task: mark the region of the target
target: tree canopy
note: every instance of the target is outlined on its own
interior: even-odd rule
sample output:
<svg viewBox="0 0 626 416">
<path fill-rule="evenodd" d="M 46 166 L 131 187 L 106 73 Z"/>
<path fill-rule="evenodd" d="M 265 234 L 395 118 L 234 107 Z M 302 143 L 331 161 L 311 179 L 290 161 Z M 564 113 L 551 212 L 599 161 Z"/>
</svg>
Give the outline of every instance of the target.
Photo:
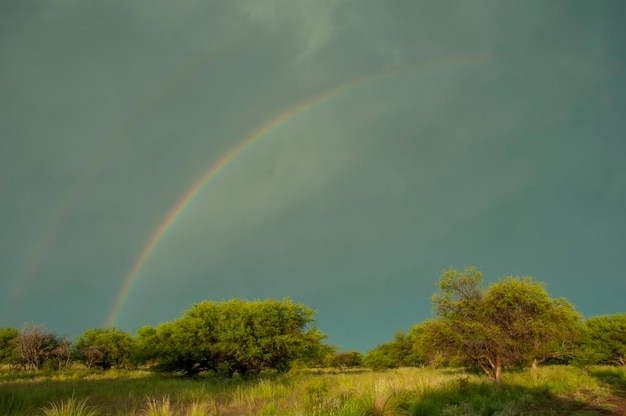
<svg viewBox="0 0 626 416">
<path fill-rule="evenodd" d="M 54 356 L 59 340 L 54 332 L 49 332 L 44 324 L 29 324 L 24 325 L 20 330 L 18 335 L 14 337 L 8 342 L 14 346 L 14 353 L 17 357 L 17 359 L 24 369 L 33 370 L 38 370 L 42 368 L 49 358 Z"/>
<path fill-rule="evenodd" d="M 596 363 L 609 364 L 617 364 L 622 366 L 626 366 L 626 313 L 621 314 L 597 316 L 588 318 L 583 327 L 576 359 L 579 364 L 592 364 Z"/>
<path fill-rule="evenodd" d="M 576 330 L 576 324 L 581 319 L 568 301 L 551 299 L 543 285 L 530 278 L 507 277 L 492 285 L 485 292 L 481 285 L 482 274 L 474 268 L 470 267 L 461 272 L 452 268 L 442 273 L 439 286 L 442 292 L 433 296 L 433 301 L 439 321 L 431 325 L 438 349 L 449 355 L 458 355 L 467 360 L 476 363 L 491 378 L 499 382 L 503 366 L 526 364 L 543 357 L 557 344 L 572 337 Z"/>
<path fill-rule="evenodd" d="M 6 327 L 4 328 L 0 327 L 0 364 L 16 364 L 19 359 L 16 349 L 14 347 L 14 343 L 11 341 L 19 336 L 19 332 L 17 329 L 10 327 Z"/>
<path fill-rule="evenodd" d="M 132 338 L 129 334 L 115 328 L 95 328 L 86 331 L 76 340 L 75 349 L 77 355 L 82 358 L 87 367 L 97 366 L 106 369 L 113 367 L 120 368 L 128 365 L 132 350 Z"/>
<path fill-rule="evenodd" d="M 153 360 L 161 371 L 177 371 L 190 375 L 210 370 L 229 376 L 237 372 L 243 375 L 256 375 L 265 369 L 272 369 L 283 372 L 289 369 L 291 364 L 295 360 L 309 357 L 319 350 L 319 345 L 324 336 L 313 324 L 314 310 L 286 299 L 282 301 L 270 299 L 263 301 L 246 301 L 234 299 L 218 303 L 206 301 L 196 304 L 176 321 L 159 325 L 157 328 L 145 327 L 138 332 L 137 348 L 141 357 L 146 360 Z"/>
<path fill-rule="evenodd" d="M 498 383 L 504 368 L 538 364 L 547 361 L 584 365 L 603 364 L 626 366 L 626 314 L 597 316 L 584 320 L 567 299 L 550 297 L 543 284 L 528 277 L 505 277 L 483 290 L 481 273 L 472 266 L 461 271 L 451 268 L 441 273 L 438 292 L 432 296 L 435 318 L 414 325 L 406 332 L 396 332 L 392 340 L 379 345 L 364 356 L 356 351 L 341 351 L 322 342 L 326 336 L 316 328 L 313 309 L 287 299 L 280 301 L 274 299 L 250 301 L 235 299 L 220 302 L 206 301 L 195 304 L 176 320 L 138 329 L 135 337 L 116 328 L 96 328 L 85 331 L 73 344 L 65 337 L 60 338 L 41 324 L 25 324 L 20 330 L 0 327 L 0 363 L 29 370 L 68 368 L 72 362 L 80 361 L 88 368 L 99 367 L 103 369 L 140 366 L 192 376 L 202 372 L 211 372 L 230 378 L 236 373 L 245 376 L 255 376 L 265 370 L 283 372 L 294 366 L 348 368 L 363 365 L 376 370 L 406 366 L 474 365 Z"/>
</svg>

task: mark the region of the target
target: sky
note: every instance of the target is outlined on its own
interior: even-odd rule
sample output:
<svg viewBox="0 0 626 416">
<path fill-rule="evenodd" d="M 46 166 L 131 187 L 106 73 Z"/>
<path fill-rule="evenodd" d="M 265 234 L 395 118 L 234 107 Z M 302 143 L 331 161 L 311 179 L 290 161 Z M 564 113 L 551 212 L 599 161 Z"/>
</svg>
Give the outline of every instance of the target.
<svg viewBox="0 0 626 416">
<path fill-rule="evenodd" d="M 482 271 L 485 287 L 505 276 L 530 276 L 544 283 L 551 296 L 568 298 L 585 317 L 626 312 L 626 50 L 623 46 L 625 3 L 620 1 L 481 1 L 251 0 L 213 1 L 128 0 L 118 1 L 49 0 L 7 0 L 0 3 L 0 326 L 20 327 L 25 323 L 42 323 L 59 334 L 76 337 L 88 329 L 110 325 L 132 333 L 141 327 L 178 319 L 194 303 L 204 300 L 287 298 L 316 310 L 316 323 L 332 346 L 365 352 L 433 316 L 431 300 L 442 270 L 472 265 Z"/>
</svg>

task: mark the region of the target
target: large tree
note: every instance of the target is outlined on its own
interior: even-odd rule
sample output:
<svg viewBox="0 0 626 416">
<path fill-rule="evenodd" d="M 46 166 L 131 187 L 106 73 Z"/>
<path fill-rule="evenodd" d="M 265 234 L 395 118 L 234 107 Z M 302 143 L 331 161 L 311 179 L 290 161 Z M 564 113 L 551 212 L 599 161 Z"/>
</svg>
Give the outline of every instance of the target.
<svg viewBox="0 0 626 416">
<path fill-rule="evenodd" d="M 531 278 L 507 277 L 492 285 L 485 291 L 481 287 L 482 274 L 474 268 L 470 267 L 461 272 L 452 268 L 442 273 L 439 285 L 442 293 L 433 295 L 433 302 L 440 321 L 431 325 L 436 334 L 436 341 L 441 350 L 450 355 L 458 355 L 479 365 L 490 378 L 500 383 L 503 366 L 527 365 L 549 354 L 550 350 L 576 332 L 576 323 L 581 319 L 568 301 L 550 298 L 542 283 L 535 281 Z"/>
<path fill-rule="evenodd" d="M 236 372 L 245 375 L 256 375 L 266 368 L 286 372 L 294 360 L 310 360 L 319 348 L 321 341 L 324 337 L 313 324 L 313 311 L 307 307 L 288 300 L 279 301 L 271 299 L 263 301 L 247 301 L 234 299 L 218 303 L 206 301 L 196 304 L 176 321 L 159 325 L 157 328 L 145 327 L 139 331 L 136 346 L 136 354 L 144 360 L 151 360 L 157 364 L 156 368 L 165 371 L 179 371 L 188 375 L 194 375 L 201 371 L 212 370 L 229 377 Z"/>
</svg>

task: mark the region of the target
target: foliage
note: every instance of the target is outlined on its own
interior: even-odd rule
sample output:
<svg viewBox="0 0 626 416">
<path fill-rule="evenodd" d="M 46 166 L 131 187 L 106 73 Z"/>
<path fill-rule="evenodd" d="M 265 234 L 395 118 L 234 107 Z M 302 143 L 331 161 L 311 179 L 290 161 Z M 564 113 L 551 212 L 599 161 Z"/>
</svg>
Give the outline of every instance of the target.
<svg viewBox="0 0 626 416">
<path fill-rule="evenodd" d="M 410 329 L 409 335 L 412 345 L 410 360 L 417 366 L 428 366 L 434 369 L 438 368 L 447 363 L 453 362 L 457 357 L 451 349 L 444 349 L 440 348 L 441 340 L 441 336 L 445 331 L 443 321 L 435 319 L 420 323 Z"/>
<path fill-rule="evenodd" d="M 10 342 L 19 336 L 19 332 L 16 328 L 8 327 L 4 328 L 0 327 L 0 364 L 15 364 L 19 362 L 19 357 L 16 350 L 13 342 Z"/>
<path fill-rule="evenodd" d="M 417 341 L 416 337 L 417 332 L 412 330 L 407 334 L 400 331 L 396 332 L 392 341 L 378 345 L 375 349 L 368 351 L 363 360 L 364 365 L 372 369 L 394 368 L 408 366 L 416 366 L 422 364 L 422 359 L 415 348 Z"/>
<path fill-rule="evenodd" d="M 373 370 L 381 370 L 386 369 L 397 368 L 398 365 L 391 354 L 390 354 L 388 349 L 386 348 L 387 344 L 381 344 L 374 349 L 369 351 L 363 358 L 363 365 Z"/>
<path fill-rule="evenodd" d="M 75 346 L 76 354 L 83 359 L 85 365 L 89 368 L 96 366 L 105 369 L 114 368 L 123 368 L 129 365 L 133 342 L 132 338 L 129 334 L 115 328 L 96 328 L 85 331 L 77 340 Z"/>
<path fill-rule="evenodd" d="M 542 284 L 529 278 L 508 277 L 492 285 L 485 292 L 481 287 L 482 274 L 474 268 L 470 267 L 461 272 L 451 268 L 443 273 L 440 280 L 440 287 L 442 294 L 433 295 L 433 302 L 439 318 L 439 322 L 431 325 L 436 346 L 443 352 L 450 356 L 459 356 L 480 366 L 489 377 L 499 382 L 503 366 L 512 366 L 528 364 L 540 357 L 545 357 L 554 346 L 575 336 L 575 327 L 580 318 L 568 302 L 551 299 Z"/>
<path fill-rule="evenodd" d="M 56 336 L 53 332 L 48 332 L 44 324 L 25 324 L 21 329 L 17 337 L 11 339 L 10 344 L 14 347 L 20 363 L 23 368 L 30 370 L 38 370 L 42 368 L 46 362 L 54 353 L 54 351 L 58 344 L 58 340 Z"/>
<path fill-rule="evenodd" d="M 319 342 L 321 343 L 312 344 L 309 349 L 307 354 L 301 358 L 293 361 L 293 366 L 301 368 L 320 368 L 331 367 L 333 366 L 333 362 L 338 351 L 338 347 Z"/>
<path fill-rule="evenodd" d="M 72 346 L 70 341 L 65 336 L 62 338 L 57 340 L 55 348 L 52 351 L 51 356 L 57 360 L 55 361 L 50 361 L 46 364 L 51 364 L 51 368 L 57 369 L 61 369 L 63 368 L 68 369 L 71 361 L 72 355 Z"/>
<path fill-rule="evenodd" d="M 331 364 L 332 366 L 341 370 L 344 370 L 349 368 L 358 367 L 362 364 L 363 356 L 360 352 L 356 351 L 347 351 L 345 352 L 339 352 L 335 353 Z"/>
<path fill-rule="evenodd" d="M 313 310 L 288 300 L 246 301 L 235 299 L 219 303 L 206 301 L 196 304 L 175 322 L 160 324 L 157 328 L 145 327 L 139 331 L 136 345 L 137 357 L 157 362 L 156 369 L 163 371 L 178 371 L 190 376 L 210 370 L 229 377 L 236 373 L 255 376 L 265 369 L 272 369 L 281 372 L 287 371 L 294 360 L 312 359 L 320 350 L 319 346 L 324 337 L 315 326 L 309 326 L 313 321 Z"/>
<path fill-rule="evenodd" d="M 578 345 L 578 351 L 575 361 L 580 364 L 614 364 L 626 366 L 626 313 L 610 315 L 591 317 L 586 321 L 582 331 L 582 335 Z"/>
</svg>

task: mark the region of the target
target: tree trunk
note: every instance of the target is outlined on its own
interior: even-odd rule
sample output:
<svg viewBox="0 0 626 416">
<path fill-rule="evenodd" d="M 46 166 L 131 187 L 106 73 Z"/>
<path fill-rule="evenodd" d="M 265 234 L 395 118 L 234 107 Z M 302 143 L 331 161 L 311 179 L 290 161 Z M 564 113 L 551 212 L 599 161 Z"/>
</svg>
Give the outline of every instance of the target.
<svg viewBox="0 0 626 416">
<path fill-rule="evenodd" d="M 500 356 L 496 357 L 495 379 L 496 384 L 500 384 L 501 380 L 502 366 L 502 362 Z"/>
<path fill-rule="evenodd" d="M 488 361 L 488 364 L 483 362 L 479 359 L 478 361 L 477 359 L 478 364 L 481 368 L 485 372 L 489 379 L 494 379 L 494 375 L 491 368 L 492 363 L 489 359 Z"/>
</svg>

